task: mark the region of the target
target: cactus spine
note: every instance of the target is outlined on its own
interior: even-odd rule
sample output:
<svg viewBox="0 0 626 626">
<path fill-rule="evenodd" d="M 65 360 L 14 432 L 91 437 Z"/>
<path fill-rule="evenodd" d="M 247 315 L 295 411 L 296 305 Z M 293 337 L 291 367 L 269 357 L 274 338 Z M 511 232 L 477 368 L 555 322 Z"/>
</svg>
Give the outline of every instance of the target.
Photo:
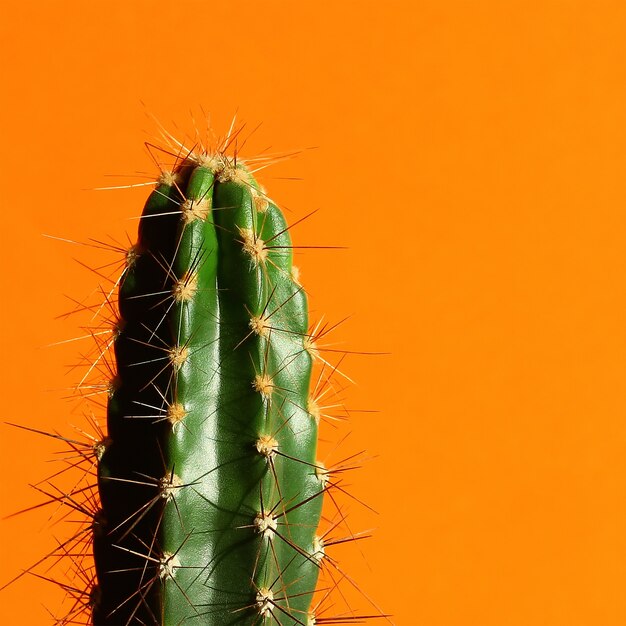
<svg viewBox="0 0 626 626">
<path fill-rule="evenodd" d="M 292 265 L 291 242 L 284 217 L 241 161 L 221 154 L 189 155 L 170 172 L 163 173 L 144 207 L 136 245 L 130 250 L 119 292 L 119 316 L 114 347 L 118 373 L 111 382 L 107 410 L 108 436 L 97 466 L 101 508 L 93 519 L 94 552 L 97 578 L 92 594 L 94 625 L 118 624 L 211 625 L 313 624 L 310 606 L 323 554 L 323 541 L 316 536 L 327 475 L 316 459 L 318 416 L 309 398 L 312 357 L 306 298 Z"/>
</svg>

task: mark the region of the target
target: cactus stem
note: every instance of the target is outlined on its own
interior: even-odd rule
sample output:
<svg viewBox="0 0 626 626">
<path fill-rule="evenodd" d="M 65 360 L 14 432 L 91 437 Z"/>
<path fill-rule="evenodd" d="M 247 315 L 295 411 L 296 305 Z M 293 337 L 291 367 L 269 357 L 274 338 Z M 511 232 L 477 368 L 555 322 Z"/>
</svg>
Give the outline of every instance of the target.
<svg viewBox="0 0 626 626">
<path fill-rule="evenodd" d="M 87 441 L 60 438 L 70 446 L 68 465 L 85 470 L 85 476 L 72 490 L 39 491 L 53 502 L 86 515 L 85 527 L 43 559 L 79 552 L 79 568 L 86 543 L 93 547 L 95 569 L 77 570 L 92 594 L 77 592 L 76 603 L 62 623 L 81 623 L 83 613 L 92 610 L 91 622 L 100 626 L 185 623 L 312 626 L 333 621 L 312 602 L 319 575 L 349 580 L 334 563 L 331 546 L 358 538 L 349 531 L 330 538 L 318 528 L 324 496 L 342 517 L 332 528 L 347 524 L 336 497 L 345 494 L 342 472 L 352 469 L 352 457 L 328 469 L 317 459 L 318 423 L 340 400 L 342 387 L 332 379 L 338 367 L 325 360 L 327 345 L 328 324 L 320 322 L 310 330 L 307 300 L 293 256 L 294 247 L 283 212 L 254 178 L 252 173 L 288 156 L 266 155 L 245 163 L 224 153 L 241 131 L 232 128 L 214 151 L 199 141 L 191 151 L 165 132 L 168 145 L 161 149 L 168 166 L 150 152 L 160 170 L 154 186 L 140 219 L 136 245 L 95 243 L 116 253 L 116 261 L 91 270 L 109 282 L 98 305 L 79 304 L 76 310 L 93 314 L 89 336 L 95 340 L 97 349 L 84 358 L 89 369 L 77 387 L 82 397 L 107 395 L 107 437 L 95 422 L 96 435 Z M 358 621 L 353 612 L 335 622 Z M 96 471 L 97 493 L 90 478 Z"/>
</svg>

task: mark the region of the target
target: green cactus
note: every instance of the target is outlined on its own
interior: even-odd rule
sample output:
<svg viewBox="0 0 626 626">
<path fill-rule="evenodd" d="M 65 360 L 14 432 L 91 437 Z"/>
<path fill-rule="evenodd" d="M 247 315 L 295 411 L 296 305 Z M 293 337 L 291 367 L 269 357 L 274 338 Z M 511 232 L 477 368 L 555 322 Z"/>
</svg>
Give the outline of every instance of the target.
<svg viewBox="0 0 626 626">
<path fill-rule="evenodd" d="M 83 355 L 88 369 L 75 389 L 79 400 L 90 400 L 101 408 L 100 394 L 106 394 L 107 429 L 102 429 L 95 414 L 87 414 L 88 432 L 74 425 L 70 437 L 17 424 L 12 425 L 63 442 L 62 468 L 33 487 L 47 499 L 26 511 L 53 504 L 57 515 L 71 517 L 73 534 L 2 587 L 0 591 L 28 573 L 56 583 L 65 591 L 69 609 L 56 623 L 101 626 L 223 626 L 310 626 L 335 623 L 363 623 L 372 618 L 388 618 L 325 550 L 370 536 L 350 530 L 341 501 L 346 492 L 342 477 L 361 463 L 361 453 L 351 454 L 328 469 L 316 458 L 320 416 L 341 421 L 349 416 L 339 395 L 343 385 L 334 378 L 345 352 L 333 366 L 325 359 L 323 340 L 334 327 L 320 323 L 309 330 L 307 300 L 292 262 L 292 244 L 285 218 L 238 157 L 226 155 L 234 128 L 216 151 L 190 150 L 164 131 L 168 146 L 158 149 L 175 163 L 163 169 L 140 217 L 137 242 L 128 249 L 94 239 L 87 245 L 124 254 L 122 271 L 111 279 L 101 265 L 93 271 L 112 282 L 102 301 L 77 303 L 76 312 L 93 312 L 86 336 L 96 340 L 95 353 Z M 351 591 L 375 609 L 369 614 L 358 613 L 351 601 Z M 325 533 L 318 530 L 325 493 L 332 510 L 325 513 Z M 47 574 L 51 567 L 72 560 L 58 579 Z M 262 168 L 274 159 L 263 156 L 258 162 Z M 318 361 L 314 385 L 311 381 L 313 362 Z M 77 480 L 69 470 L 83 470 Z M 317 585 L 321 571 L 327 584 Z"/>
<path fill-rule="evenodd" d="M 311 604 L 324 551 L 324 542 L 316 533 L 329 474 L 316 457 L 319 410 L 308 395 L 315 348 L 308 333 L 307 301 L 293 265 L 290 236 L 284 217 L 242 163 L 219 152 L 182 157 L 173 171 L 163 173 L 144 207 L 136 245 L 130 250 L 119 291 L 119 318 L 114 346 L 117 372 L 109 388 L 106 447 L 100 450 L 97 474 L 101 506 L 93 520 L 93 544 L 97 579 L 90 596 L 96 626 L 117 624 L 211 625 L 314 624 Z"/>
</svg>

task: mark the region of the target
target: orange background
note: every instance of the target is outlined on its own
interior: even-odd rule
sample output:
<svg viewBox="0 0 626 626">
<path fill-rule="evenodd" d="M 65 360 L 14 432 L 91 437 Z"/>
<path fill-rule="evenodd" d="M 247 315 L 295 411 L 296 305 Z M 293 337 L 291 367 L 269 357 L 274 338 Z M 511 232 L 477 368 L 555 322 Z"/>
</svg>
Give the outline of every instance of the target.
<svg viewBox="0 0 626 626">
<path fill-rule="evenodd" d="M 48 430 L 80 422 L 80 414 L 61 398 L 79 373 L 66 371 L 85 349 L 78 343 L 48 348 L 44 345 L 82 334 L 80 319 L 53 319 L 94 288 L 99 280 L 72 259 L 96 259 L 89 250 L 41 237 L 43 233 L 82 241 L 110 234 L 119 241 L 134 230 L 146 189 L 104 192 L 85 189 L 136 182 L 134 172 L 156 173 L 141 143 L 158 133 L 151 114 L 181 136 L 209 111 L 217 132 L 224 132 L 234 112 L 256 130 L 243 152 L 319 147 L 266 171 L 261 179 L 294 221 L 315 208 L 321 211 L 293 229 L 296 245 L 347 245 L 347 250 L 303 250 L 297 255 L 315 319 L 347 320 L 332 336 L 343 348 L 391 354 L 347 357 L 342 366 L 358 383 L 344 393 L 348 407 L 379 411 L 354 414 L 345 455 L 365 448 L 375 458 L 349 477 L 352 492 L 378 510 L 377 516 L 355 503 L 348 504 L 353 529 L 376 528 L 375 536 L 356 550 L 337 548 L 341 566 L 402 626 L 624 626 L 626 619 L 626 5 L 623 1 L 492 0 L 349 2 L 72 1 L 20 2 L 2 10 L 0 34 L 4 55 L 2 88 L 2 238 L 3 418 Z M 55 471 L 46 461 L 59 446 L 4 425 L 0 429 L 0 502 L 3 516 L 41 500 L 27 485 Z M 50 510 L 1 521 L 0 585 L 44 554 L 66 530 L 46 523 Z M 47 583 L 28 576 L 0 594 L 0 624 L 44 625 L 59 607 L 59 592 Z"/>
</svg>

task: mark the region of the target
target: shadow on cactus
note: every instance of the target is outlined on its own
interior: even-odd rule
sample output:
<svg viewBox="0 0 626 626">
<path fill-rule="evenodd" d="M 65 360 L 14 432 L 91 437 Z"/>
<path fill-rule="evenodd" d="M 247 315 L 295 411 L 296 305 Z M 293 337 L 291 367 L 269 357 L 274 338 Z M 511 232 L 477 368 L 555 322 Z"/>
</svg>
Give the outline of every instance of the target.
<svg viewBox="0 0 626 626">
<path fill-rule="evenodd" d="M 63 440 L 77 459 L 69 467 L 85 469 L 85 477 L 68 492 L 48 484 L 38 488 L 48 499 L 84 516 L 78 531 L 36 566 L 69 554 L 76 560 L 74 584 L 59 583 L 71 597 L 71 608 L 58 624 L 91 623 L 98 625 L 299 625 L 361 623 L 370 618 L 385 617 L 376 607 L 369 616 L 346 607 L 335 613 L 342 584 L 356 586 L 327 551 L 330 547 L 365 537 L 349 530 L 337 499 L 345 492 L 341 476 L 360 462 L 353 456 L 328 469 L 318 458 L 318 425 L 342 389 L 337 367 L 326 360 L 322 340 L 330 329 L 320 324 L 310 329 L 306 296 L 292 258 L 293 244 L 283 213 L 254 178 L 255 169 L 267 166 L 268 157 L 244 161 L 228 153 L 238 133 L 234 130 L 211 151 L 197 141 L 191 151 L 165 133 L 168 146 L 150 150 L 162 170 L 141 214 L 136 244 L 117 250 L 125 257 L 121 271 L 102 292 L 105 300 L 89 311 L 107 322 L 90 331 L 97 348 L 76 392 L 98 404 L 106 396 L 106 433 L 92 416 L 93 435 L 80 438 L 41 433 Z M 325 499 L 325 514 L 326 532 L 319 526 Z M 323 570 L 327 574 L 324 584 L 317 581 Z"/>
</svg>

